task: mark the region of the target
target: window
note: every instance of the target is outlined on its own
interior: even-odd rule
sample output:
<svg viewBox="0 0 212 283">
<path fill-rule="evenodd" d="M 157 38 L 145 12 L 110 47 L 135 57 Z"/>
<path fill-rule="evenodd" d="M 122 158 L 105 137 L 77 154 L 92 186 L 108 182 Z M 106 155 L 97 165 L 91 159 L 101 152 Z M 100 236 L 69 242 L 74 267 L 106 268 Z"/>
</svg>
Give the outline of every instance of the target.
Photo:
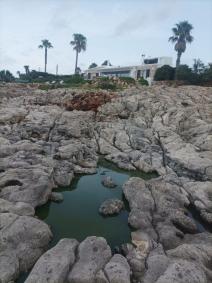
<svg viewBox="0 0 212 283">
<path fill-rule="evenodd" d="M 144 59 L 144 64 L 157 64 L 158 62 L 158 58 L 154 58 L 150 59 Z"/>
<path fill-rule="evenodd" d="M 147 69 L 146 72 L 146 77 L 147 79 L 150 75 L 150 69 Z"/>
</svg>

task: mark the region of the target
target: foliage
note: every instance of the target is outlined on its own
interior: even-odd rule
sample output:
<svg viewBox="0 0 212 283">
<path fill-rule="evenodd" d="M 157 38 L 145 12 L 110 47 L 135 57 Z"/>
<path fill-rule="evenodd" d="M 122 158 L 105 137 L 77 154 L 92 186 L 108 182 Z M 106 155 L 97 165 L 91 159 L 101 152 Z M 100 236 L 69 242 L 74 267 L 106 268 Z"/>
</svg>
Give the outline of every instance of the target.
<svg viewBox="0 0 212 283">
<path fill-rule="evenodd" d="M 181 65 L 177 68 L 176 69 L 176 79 L 179 80 L 190 81 L 190 80 L 192 76 L 192 69 L 187 66 L 189 65 Z"/>
<path fill-rule="evenodd" d="M 50 41 L 46 39 L 45 39 L 41 41 L 43 43 L 39 45 L 38 48 L 42 48 L 41 49 L 45 48 L 45 49 L 49 48 L 53 48 L 53 47 Z"/>
<path fill-rule="evenodd" d="M 142 77 L 137 81 L 142 85 L 148 86 L 149 84 L 147 80 L 146 80 Z"/>
<path fill-rule="evenodd" d="M 98 78 L 98 83 L 97 87 L 101 89 L 110 90 L 116 90 L 117 88 L 116 83 L 108 78 L 109 77 L 100 77 L 102 78 Z"/>
<path fill-rule="evenodd" d="M 204 63 L 199 59 L 194 59 L 193 69 L 194 73 L 195 73 L 199 74 L 203 72 L 205 68 Z"/>
<path fill-rule="evenodd" d="M 197 85 L 212 85 L 212 63 L 207 66 L 205 66 L 199 59 L 199 62 L 195 61 L 196 64 L 197 62 L 197 66 L 190 68 L 186 65 L 181 65 L 176 68 L 177 69 L 165 65 L 160 68 L 157 69 L 155 75 L 154 80 L 158 81 L 165 80 L 174 80 L 174 79 L 183 81 L 190 84 Z"/>
<path fill-rule="evenodd" d="M 112 66 L 112 65 L 109 60 L 105 60 L 102 64 L 102 66 Z"/>
<path fill-rule="evenodd" d="M 69 43 L 73 46 L 73 49 L 77 51 L 79 54 L 82 51 L 86 51 L 87 40 L 85 36 L 81 34 L 73 34 L 73 36 L 74 40 Z"/>
<path fill-rule="evenodd" d="M 175 43 L 175 50 L 177 53 L 176 67 L 178 67 L 180 64 L 180 59 L 183 52 L 185 52 L 186 48 L 186 43 L 191 43 L 193 40 L 193 36 L 190 34 L 193 27 L 190 23 L 186 21 L 179 22 L 181 23 L 176 24 L 174 28 L 172 28 L 173 35 L 170 38 L 169 36 L 169 41 L 172 41 L 170 42 Z"/>
<path fill-rule="evenodd" d="M 161 67 L 156 70 L 154 78 L 155 81 L 168 80 L 173 80 L 174 78 L 175 72 L 175 68 L 172 67 L 168 65 L 165 65 Z"/>
<path fill-rule="evenodd" d="M 127 83 L 128 84 L 135 84 L 135 79 L 134 79 L 130 77 L 119 77 L 119 80 Z"/>
<path fill-rule="evenodd" d="M 0 72 L 0 81 L 3 82 L 11 82 L 15 81 L 15 79 L 11 72 L 7 70 L 3 70 L 1 71 Z"/>
<path fill-rule="evenodd" d="M 94 68 L 98 66 L 94 61 L 91 65 L 90 63 L 89 69 L 90 69 Z"/>
</svg>

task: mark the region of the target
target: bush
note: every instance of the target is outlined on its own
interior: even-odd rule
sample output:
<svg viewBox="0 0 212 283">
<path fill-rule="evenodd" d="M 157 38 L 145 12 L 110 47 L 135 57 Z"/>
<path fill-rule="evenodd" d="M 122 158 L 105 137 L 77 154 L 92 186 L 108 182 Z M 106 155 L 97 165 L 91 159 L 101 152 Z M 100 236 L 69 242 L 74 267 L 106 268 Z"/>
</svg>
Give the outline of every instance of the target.
<svg viewBox="0 0 212 283">
<path fill-rule="evenodd" d="M 154 79 L 155 81 L 172 80 L 174 79 L 175 75 L 175 68 L 172 67 L 168 65 L 165 65 L 157 69 L 155 74 Z"/>
<path fill-rule="evenodd" d="M 142 85 L 148 86 L 149 84 L 147 80 L 146 80 L 142 77 L 137 81 Z"/>
<path fill-rule="evenodd" d="M 82 84 L 85 82 L 83 77 L 77 74 L 76 75 L 64 76 L 59 77 L 61 81 L 62 80 L 63 80 L 65 84 L 73 85 L 77 85 Z"/>
<path fill-rule="evenodd" d="M 177 80 L 181 80 L 190 82 L 191 79 L 192 81 L 192 72 L 191 68 L 188 67 L 188 65 L 181 65 L 177 68 L 176 69 L 176 78 Z"/>
<path fill-rule="evenodd" d="M 98 84 L 98 88 L 108 90 L 116 90 L 117 87 L 116 86 L 114 83 L 107 81 L 109 82 L 105 81 L 100 81 Z"/>
<path fill-rule="evenodd" d="M 15 78 L 10 71 L 6 70 L 2 70 L 1 72 L 0 70 L 0 81 L 5 82 L 11 82 L 15 81 Z"/>
<path fill-rule="evenodd" d="M 126 82 L 128 84 L 135 84 L 135 80 L 133 78 L 129 77 L 119 77 L 120 81 Z"/>
</svg>

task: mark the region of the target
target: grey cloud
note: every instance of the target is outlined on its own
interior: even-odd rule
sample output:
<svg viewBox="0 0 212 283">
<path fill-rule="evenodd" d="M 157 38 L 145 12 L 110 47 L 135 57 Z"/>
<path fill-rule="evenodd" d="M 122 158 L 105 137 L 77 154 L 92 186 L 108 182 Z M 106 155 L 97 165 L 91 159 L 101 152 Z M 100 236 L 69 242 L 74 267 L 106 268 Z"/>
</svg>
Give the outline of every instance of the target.
<svg viewBox="0 0 212 283">
<path fill-rule="evenodd" d="M 149 11 L 140 11 L 128 17 L 117 26 L 115 30 L 114 35 L 117 36 L 124 35 L 130 32 L 133 32 L 142 29 L 146 28 L 146 27 L 154 25 L 164 21 L 171 16 L 171 11 L 173 11 L 176 1 L 174 0 L 172 1 L 165 1 L 163 6 L 159 7 L 160 8 L 155 7 L 155 10 Z"/>
</svg>

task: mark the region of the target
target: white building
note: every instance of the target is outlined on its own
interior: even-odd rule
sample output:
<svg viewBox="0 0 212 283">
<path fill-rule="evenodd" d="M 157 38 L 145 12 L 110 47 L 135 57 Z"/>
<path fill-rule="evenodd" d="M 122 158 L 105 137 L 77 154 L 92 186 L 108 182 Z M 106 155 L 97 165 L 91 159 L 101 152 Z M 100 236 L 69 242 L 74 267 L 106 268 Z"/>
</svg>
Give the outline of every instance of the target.
<svg viewBox="0 0 212 283">
<path fill-rule="evenodd" d="M 86 70 L 85 69 L 84 75 L 86 79 L 92 79 L 96 77 L 131 77 L 135 79 L 140 79 L 138 78 L 142 77 L 146 79 L 150 85 L 154 78 L 154 76 L 156 69 L 164 65 L 168 65 L 172 66 L 172 58 L 170 57 L 156 57 L 158 58 L 144 59 L 143 64 L 139 65 L 129 66 L 102 66 L 93 68 Z"/>
</svg>

